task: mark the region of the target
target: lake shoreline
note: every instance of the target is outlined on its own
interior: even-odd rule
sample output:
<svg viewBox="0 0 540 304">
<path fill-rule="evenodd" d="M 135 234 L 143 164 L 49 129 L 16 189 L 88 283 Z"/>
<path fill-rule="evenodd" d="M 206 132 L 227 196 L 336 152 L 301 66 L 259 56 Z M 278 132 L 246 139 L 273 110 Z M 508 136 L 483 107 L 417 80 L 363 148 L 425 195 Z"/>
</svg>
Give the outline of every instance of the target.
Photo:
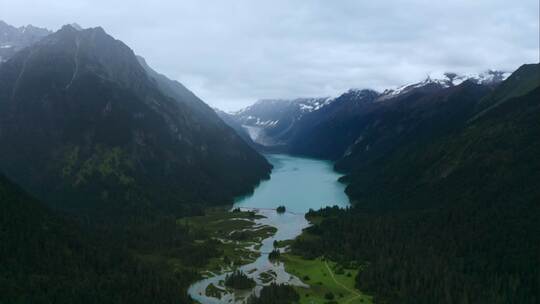
<svg viewBox="0 0 540 304">
<path fill-rule="evenodd" d="M 281 243 L 292 242 L 297 236 L 301 235 L 303 230 L 310 225 L 304 215 L 311 209 L 318 209 L 323 207 L 337 205 L 343 207 L 349 206 L 349 201 L 344 191 L 345 187 L 339 180 L 340 176 L 333 168 L 333 164 L 329 161 L 298 157 L 281 154 L 264 154 L 273 166 L 269 180 L 262 181 L 255 189 L 253 193 L 237 198 L 235 204 L 231 207 L 231 211 L 239 208 L 242 212 L 253 211 L 261 217 L 255 220 L 255 225 L 272 227 L 276 229 L 275 233 L 260 241 L 258 258 L 254 261 L 239 265 L 235 269 L 241 270 L 255 281 L 257 285 L 254 289 L 248 292 L 240 292 L 240 299 L 235 298 L 235 291 L 227 290 L 223 285 L 224 276 L 234 269 L 226 269 L 202 280 L 194 283 L 189 290 L 190 297 L 203 304 L 223 303 L 223 301 L 231 301 L 241 303 L 251 294 L 257 295 L 261 288 L 271 282 L 283 283 L 303 288 L 309 287 L 302 280 L 285 270 L 285 264 L 281 261 L 269 261 L 268 253 L 276 249 L 285 254 L 287 248 L 274 248 L 274 243 Z M 285 212 L 279 215 L 276 209 L 280 206 L 285 206 Z M 219 298 L 211 297 L 219 294 Z"/>
</svg>

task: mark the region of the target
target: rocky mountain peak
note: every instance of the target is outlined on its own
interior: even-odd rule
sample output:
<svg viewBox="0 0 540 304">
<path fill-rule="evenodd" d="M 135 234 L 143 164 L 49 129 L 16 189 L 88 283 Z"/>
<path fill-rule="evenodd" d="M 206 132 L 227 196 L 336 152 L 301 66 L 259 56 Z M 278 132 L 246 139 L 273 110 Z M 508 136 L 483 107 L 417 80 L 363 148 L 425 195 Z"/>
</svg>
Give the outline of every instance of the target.
<svg viewBox="0 0 540 304">
<path fill-rule="evenodd" d="M 10 59 L 16 52 L 37 42 L 47 35 L 52 33 L 48 30 L 30 25 L 18 27 L 12 26 L 1 20 L 0 21 L 0 64 Z"/>
</svg>

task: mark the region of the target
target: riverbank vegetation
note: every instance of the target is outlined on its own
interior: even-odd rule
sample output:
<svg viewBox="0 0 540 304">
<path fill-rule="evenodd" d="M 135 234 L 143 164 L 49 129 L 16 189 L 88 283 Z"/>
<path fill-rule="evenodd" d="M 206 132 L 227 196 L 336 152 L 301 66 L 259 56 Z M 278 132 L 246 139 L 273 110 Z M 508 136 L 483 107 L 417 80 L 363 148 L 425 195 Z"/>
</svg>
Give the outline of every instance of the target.
<svg viewBox="0 0 540 304">
<path fill-rule="evenodd" d="M 294 288 L 288 285 L 271 283 L 270 285 L 263 287 L 258 297 L 253 295 L 249 297 L 247 303 L 250 304 L 282 304 L 297 303 L 300 299 L 299 295 Z"/>
<path fill-rule="evenodd" d="M 255 220 L 264 217 L 251 211 L 242 211 L 238 210 L 231 212 L 224 208 L 215 208 L 213 209 L 207 209 L 205 215 L 182 218 L 177 221 L 179 225 L 187 227 L 196 242 L 206 242 L 208 239 L 213 241 L 219 254 L 209 259 L 209 261 L 203 268 L 203 273 L 217 273 L 225 271 L 231 271 L 238 266 L 250 263 L 256 260 L 261 254 L 255 250 L 261 245 L 262 240 L 273 235 L 276 231 L 276 227 L 264 226 L 256 227 Z"/>
<path fill-rule="evenodd" d="M 269 260 L 274 261 L 279 259 L 281 254 L 279 250 L 280 249 L 273 249 L 269 254 L 268 256 Z"/>
<path fill-rule="evenodd" d="M 350 303 L 352 304 L 361 303 L 365 304 L 372 303 L 371 297 L 357 290 L 355 286 L 355 278 L 358 272 L 358 265 L 350 264 L 345 266 L 326 259 L 320 258 L 307 259 L 297 255 L 288 253 L 282 255 L 281 259 L 285 264 L 285 268 L 287 272 L 300 278 L 304 283 L 309 285 L 309 288 L 299 287 L 294 287 L 300 296 L 300 303 L 320 304 L 327 303 L 331 300 L 336 301 L 335 303 Z M 333 299 L 327 299 L 332 295 Z"/>
<path fill-rule="evenodd" d="M 236 289 L 252 289 L 256 284 L 254 280 L 246 275 L 246 274 L 239 270 L 235 270 L 234 272 L 225 276 L 224 285 L 229 288 Z"/>
<path fill-rule="evenodd" d="M 223 290 L 217 287 L 213 284 L 212 283 L 208 285 L 205 291 L 205 295 L 208 297 L 212 297 L 217 299 L 221 299 L 223 294 L 225 293 L 225 290 Z"/>
</svg>

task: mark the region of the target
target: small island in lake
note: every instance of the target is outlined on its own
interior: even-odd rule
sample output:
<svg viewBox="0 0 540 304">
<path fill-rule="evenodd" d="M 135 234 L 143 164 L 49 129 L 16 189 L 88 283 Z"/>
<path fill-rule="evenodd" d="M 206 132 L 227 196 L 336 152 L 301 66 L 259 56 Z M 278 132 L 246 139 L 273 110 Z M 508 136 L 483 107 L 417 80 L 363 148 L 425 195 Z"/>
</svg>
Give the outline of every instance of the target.
<svg viewBox="0 0 540 304">
<path fill-rule="evenodd" d="M 226 276 L 224 283 L 226 287 L 229 287 L 235 289 L 251 289 L 251 288 L 255 287 L 256 283 L 253 279 L 247 276 L 246 274 L 239 270 L 237 270 L 231 274 Z"/>
<path fill-rule="evenodd" d="M 276 209 L 277 213 L 282 214 L 286 212 L 286 207 L 282 205 L 278 206 Z"/>
<path fill-rule="evenodd" d="M 288 285 L 282 284 L 271 283 L 270 285 L 263 287 L 260 293 L 259 297 L 252 295 L 248 298 L 248 303 L 253 304 L 281 303 L 296 303 L 300 300 L 300 296 L 293 287 Z"/>
<path fill-rule="evenodd" d="M 270 259 L 268 260 L 275 260 L 279 259 L 281 254 L 279 250 L 277 249 L 272 250 L 269 254 L 268 258 Z"/>
</svg>

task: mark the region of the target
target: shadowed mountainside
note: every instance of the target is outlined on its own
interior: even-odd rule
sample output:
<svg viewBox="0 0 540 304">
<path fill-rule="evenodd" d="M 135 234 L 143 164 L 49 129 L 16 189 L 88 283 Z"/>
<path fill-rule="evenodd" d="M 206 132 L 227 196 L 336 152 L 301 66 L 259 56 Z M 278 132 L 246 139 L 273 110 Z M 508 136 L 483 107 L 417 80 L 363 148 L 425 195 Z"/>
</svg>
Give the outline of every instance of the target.
<svg viewBox="0 0 540 304">
<path fill-rule="evenodd" d="M 323 217 L 306 232 L 313 237 L 299 239 L 292 248 L 299 253 L 309 256 L 326 255 L 345 262 L 353 260 L 364 263 L 357 279 L 357 287 L 374 295 L 377 303 L 536 303 L 540 297 L 538 293 L 540 264 L 538 253 L 540 249 L 540 157 L 540 73 L 539 64 L 522 66 L 508 80 L 481 97 L 471 83 L 465 83 L 419 107 L 404 107 L 393 116 L 391 110 L 366 124 L 363 139 L 336 166 L 346 172 L 347 192 L 355 203 L 350 210 L 327 209 L 311 212 L 308 216 Z"/>
<path fill-rule="evenodd" d="M 141 65 L 129 47 L 108 35 L 100 28 L 80 30 L 65 25 L 62 29 L 18 53 L 0 67 L 0 166 L 7 176 L 38 197 L 55 206 L 67 209 L 85 209 L 89 212 L 120 214 L 156 210 L 181 213 L 189 204 L 221 204 L 230 202 L 233 196 L 249 191 L 260 179 L 268 176 L 270 165 L 217 117 L 215 113 L 179 83 L 173 82 Z"/>
</svg>

